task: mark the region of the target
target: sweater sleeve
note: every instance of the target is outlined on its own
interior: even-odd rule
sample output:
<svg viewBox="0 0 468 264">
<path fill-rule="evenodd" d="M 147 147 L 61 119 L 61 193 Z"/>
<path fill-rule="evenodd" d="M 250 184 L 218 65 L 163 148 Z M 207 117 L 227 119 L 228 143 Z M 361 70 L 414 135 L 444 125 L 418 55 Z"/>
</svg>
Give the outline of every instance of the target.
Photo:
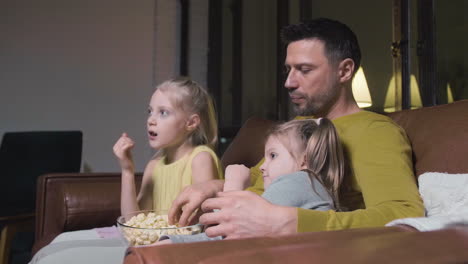
<svg viewBox="0 0 468 264">
<path fill-rule="evenodd" d="M 412 161 L 411 157 L 412 153 L 407 137 L 403 130 L 391 122 L 387 121 L 373 122 L 360 131 L 359 135 L 353 135 L 353 144 L 347 146 L 347 151 L 352 162 L 354 177 L 352 181 L 353 188 L 361 192 L 366 208 L 347 212 L 326 211 L 326 212 L 298 209 L 298 231 L 303 232 L 383 226 L 387 223 L 395 219 L 409 217 L 419 217 L 424 215 L 424 208 L 418 191 L 413 173 Z"/>
<path fill-rule="evenodd" d="M 260 167 L 263 163 L 265 158 L 261 158 L 263 159 L 255 166 L 250 169 L 251 181 L 252 186 L 248 187 L 246 190 L 253 192 L 259 195 L 261 195 L 264 191 L 262 172 L 260 171 Z"/>
<path fill-rule="evenodd" d="M 271 183 L 262 195 L 263 198 L 274 204 L 283 206 L 296 207 L 307 209 L 311 209 L 324 211 L 329 210 L 334 210 L 333 201 L 331 197 L 322 184 L 314 178 L 312 182 L 307 172 L 302 171 L 292 173 L 280 176 L 274 180 Z"/>
</svg>

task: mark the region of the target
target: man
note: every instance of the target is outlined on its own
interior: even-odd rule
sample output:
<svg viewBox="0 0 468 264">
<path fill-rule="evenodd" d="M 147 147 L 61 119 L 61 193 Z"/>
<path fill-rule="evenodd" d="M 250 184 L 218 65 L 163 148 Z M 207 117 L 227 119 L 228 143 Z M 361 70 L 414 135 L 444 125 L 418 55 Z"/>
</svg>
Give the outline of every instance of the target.
<svg viewBox="0 0 468 264">
<path fill-rule="evenodd" d="M 334 123 L 350 160 L 351 177 L 341 198 L 342 204 L 350 208 L 349 212 L 318 211 L 279 206 L 269 203 L 256 194 L 262 193 L 263 180 L 258 165 L 251 169 L 251 176 L 256 184 L 249 191 L 216 193 L 222 189 L 222 181 L 213 181 L 208 184 L 191 186 L 184 190 L 174 202 L 169 217 L 175 222 L 178 218 L 181 225 L 186 224 L 194 210 L 200 206 L 205 213 L 199 219 L 202 224 L 211 225 L 205 231 L 208 236 L 224 236 L 228 238 L 236 238 L 256 236 L 272 236 L 302 232 L 381 226 L 392 220 L 399 218 L 424 216 L 424 209 L 416 185 L 413 173 L 410 145 L 403 130 L 396 125 L 387 117 L 370 112 L 361 110 L 353 97 L 351 85 L 353 76 L 359 67 L 361 54 L 356 36 L 345 24 L 329 19 L 316 19 L 301 24 L 288 26 L 283 29 L 282 36 L 287 46 L 287 54 L 285 64 L 288 74 L 285 84 L 297 114 L 301 116 L 328 117 Z"/>
</svg>

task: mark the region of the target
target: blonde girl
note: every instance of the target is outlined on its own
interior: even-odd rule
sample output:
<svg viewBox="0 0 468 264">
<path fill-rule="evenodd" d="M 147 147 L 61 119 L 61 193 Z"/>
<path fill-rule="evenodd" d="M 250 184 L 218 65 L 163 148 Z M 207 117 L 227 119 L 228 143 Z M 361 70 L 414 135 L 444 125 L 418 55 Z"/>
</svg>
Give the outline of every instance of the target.
<svg viewBox="0 0 468 264">
<path fill-rule="evenodd" d="M 344 210 L 340 203 L 340 194 L 345 174 L 345 159 L 342 146 L 333 123 L 329 119 L 322 118 L 318 119 L 297 119 L 274 126 L 269 132 L 265 146 L 264 161 L 260 168 L 263 178 L 265 191 L 261 196 L 274 204 L 318 210 Z M 242 190 L 248 187 L 250 183 L 250 170 L 242 165 L 231 165 L 226 168 L 226 178 L 224 190 Z"/>
<path fill-rule="evenodd" d="M 156 89 L 151 98 L 148 109 L 147 132 L 149 144 L 156 152 L 154 158 L 148 162 L 144 172 L 140 190 L 137 195 L 135 183 L 135 170 L 131 152 L 134 146 L 134 141 L 124 132 L 115 144 L 113 150 L 119 162 L 122 172 L 121 203 L 121 215 L 127 215 L 135 211 L 152 209 L 156 211 L 169 209 L 172 203 L 182 188 L 193 183 L 198 183 L 213 179 L 222 178 L 222 168 L 218 158 L 213 150 L 217 142 L 217 125 L 213 103 L 207 91 L 195 82 L 186 78 L 178 78 L 163 82 Z"/>
<path fill-rule="evenodd" d="M 265 148 L 265 160 L 260 168 L 264 178 L 265 192 L 264 197 L 269 195 L 266 190 L 274 184 L 286 185 L 288 175 L 283 175 L 295 170 L 306 172 L 310 181 L 305 180 L 302 187 L 296 183 L 301 182 L 296 179 L 295 188 L 284 186 L 280 188 L 292 190 L 299 188 L 306 190 L 311 186 L 313 192 L 309 194 L 306 200 L 315 201 L 322 201 L 325 210 L 330 209 L 343 210 L 340 204 L 340 194 L 342 185 L 345 175 L 345 160 L 342 146 L 335 128 L 332 122 L 324 117 L 319 119 L 299 119 L 290 121 L 277 126 L 272 129 L 269 135 Z M 288 199 L 289 193 L 276 198 L 276 194 L 271 195 L 275 200 Z M 327 207 L 327 203 L 331 198 L 332 204 Z M 307 208 L 308 206 L 295 206 L 300 207 Z M 312 208 L 308 208 L 318 210 L 318 207 Z M 301 173 L 295 173 L 296 177 Z M 323 195 L 324 190 L 327 195 Z M 289 161 L 281 161 L 285 159 Z"/>
</svg>

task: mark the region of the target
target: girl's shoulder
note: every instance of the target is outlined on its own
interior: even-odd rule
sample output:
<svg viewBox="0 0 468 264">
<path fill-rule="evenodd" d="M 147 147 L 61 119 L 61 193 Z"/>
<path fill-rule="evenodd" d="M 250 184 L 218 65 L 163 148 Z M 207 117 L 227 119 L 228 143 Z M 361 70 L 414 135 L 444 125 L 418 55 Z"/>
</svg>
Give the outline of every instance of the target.
<svg viewBox="0 0 468 264">
<path fill-rule="evenodd" d="M 215 152 L 208 146 L 203 145 L 201 146 L 197 146 L 192 152 L 190 156 L 190 160 L 192 173 L 196 171 L 204 173 L 201 174 L 206 174 L 206 171 L 211 171 L 214 169 L 218 175 L 213 177 L 223 179 L 223 169 L 220 160 Z"/>
<path fill-rule="evenodd" d="M 192 163 L 192 167 L 195 164 L 202 164 L 213 163 L 218 167 L 220 163 L 219 159 L 217 155 L 214 151 L 213 149 L 206 145 L 200 145 L 196 147 L 195 147 L 190 156 L 188 161 Z"/>
<path fill-rule="evenodd" d="M 209 155 L 217 158 L 217 156 L 213 149 L 206 145 L 199 145 L 194 148 L 190 155 L 190 160 L 194 159 L 195 157 Z M 205 154 L 200 154 L 203 153 Z"/>
</svg>

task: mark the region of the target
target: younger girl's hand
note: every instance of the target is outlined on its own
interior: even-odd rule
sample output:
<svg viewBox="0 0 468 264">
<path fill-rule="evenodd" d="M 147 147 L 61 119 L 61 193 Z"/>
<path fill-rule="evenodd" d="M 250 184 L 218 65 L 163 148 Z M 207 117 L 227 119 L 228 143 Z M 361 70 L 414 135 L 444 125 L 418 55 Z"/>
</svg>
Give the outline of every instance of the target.
<svg viewBox="0 0 468 264">
<path fill-rule="evenodd" d="M 225 178 L 224 191 L 240 191 L 250 186 L 250 169 L 243 165 L 237 164 L 233 164 L 235 165 L 231 165 L 227 166 L 225 173 Z"/>
<path fill-rule="evenodd" d="M 170 239 L 166 239 L 164 240 L 158 241 L 152 245 L 160 245 L 173 244 L 171 240 Z"/>
<path fill-rule="evenodd" d="M 131 138 L 130 139 L 126 133 L 123 133 L 121 137 L 118 139 L 113 148 L 114 153 L 118 159 L 122 170 L 129 170 L 133 171 L 134 169 L 134 165 L 131 150 L 134 146 L 134 142 Z"/>
</svg>

